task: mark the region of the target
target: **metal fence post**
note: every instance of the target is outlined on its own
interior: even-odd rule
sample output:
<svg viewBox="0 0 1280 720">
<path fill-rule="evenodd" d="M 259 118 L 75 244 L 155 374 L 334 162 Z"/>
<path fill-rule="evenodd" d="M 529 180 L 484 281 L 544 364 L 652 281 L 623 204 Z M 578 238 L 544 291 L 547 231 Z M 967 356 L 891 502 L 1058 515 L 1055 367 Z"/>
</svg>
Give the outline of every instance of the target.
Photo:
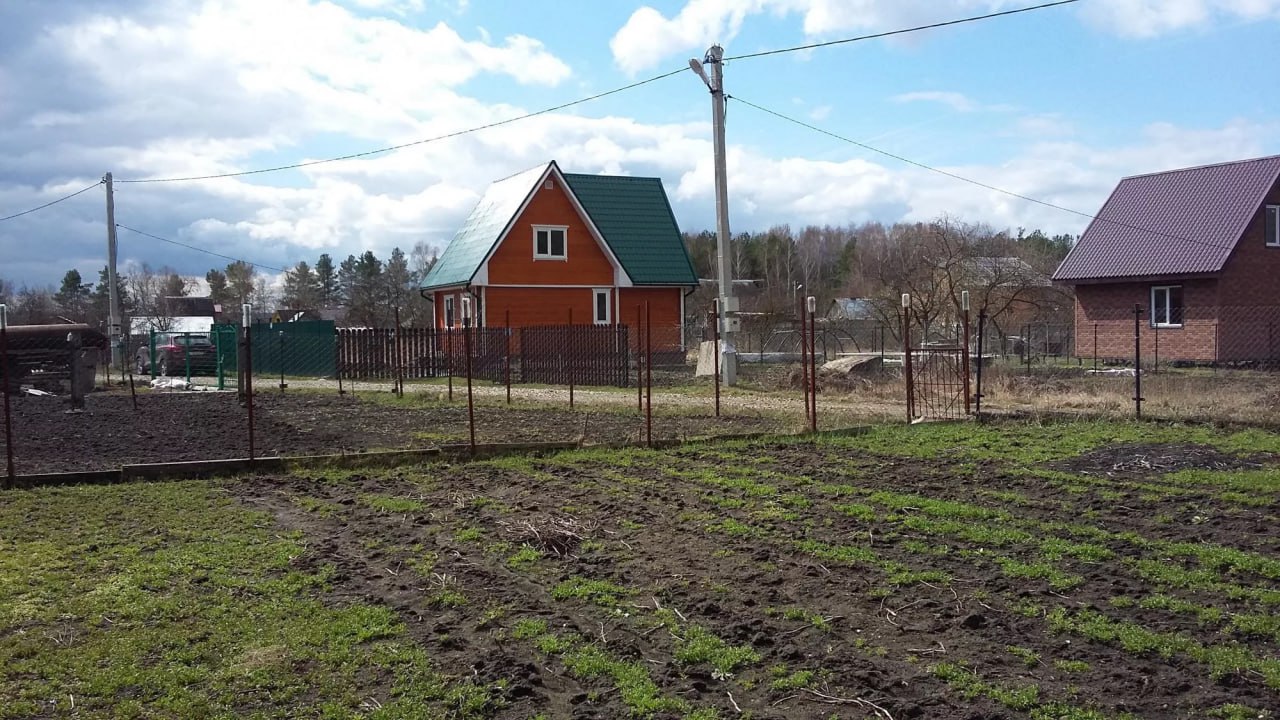
<svg viewBox="0 0 1280 720">
<path fill-rule="evenodd" d="M 247 405 L 248 423 L 249 461 L 252 468 L 255 460 L 255 431 L 254 402 L 252 382 L 252 332 L 252 304 L 244 304 L 242 308 L 244 329 L 244 355 L 245 359 L 244 380 L 244 392 Z"/>
<path fill-rule="evenodd" d="M 4 423 L 6 448 L 6 476 L 4 485 L 6 489 L 12 489 L 16 480 L 10 400 L 10 392 L 8 358 L 7 321 L 7 305 L 0 304 L 0 394 L 3 398 Z"/>
<path fill-rule="evenodd" d="M 1098 369 L 1098 359 L 1099 355 L 1098 348 L 1098 324 L 1096 321 L 1093 325 L 1093 370 L 1096 375 Z"/>
<path fill-rule="evenodd" d="M 471 318 L 464 315 L 463 321 L 464 349 L 466 356 L 465 363 L 467 386 L 469 435 L 470 451 L 473 458 L 476 454 L 475 423 L 472 383 L 471 330 L 473 323 Z M 469 309 L 469 303 L 464 305 L 464 309 Z"/>
<path fill-rule="evenodd" d="M 452 362 L 453 358 L 452 347 L 452 343 L 453 327 L 445 327 L 446 353 L 446 367 L 448 390 L 448 401 L 453 402 L 453 371 Z"/>
<path fill-rule="evenodd" d="M 914 398 L 910 340 L 910 294 L 902 294 L 902 321 L 904 357 L 904 372 L 906 387 L 906 401 L 908 421 L 910 424 L 914 419 Z"/>
<path fill-rule="evenodd" d="M 643 308 L 638 304 L 637 307 L 635 342 L 637 351 L 636 356 L 637 376 L 636 374 L 637 394 L 637 411 L 643 413 L 643 393 L 644 389 L 643 374 L 644 355 L 643 338 L 642 334 L 643 328 Z"/>
<path fill-rule="evenodd" d="M 963 332 L 962 353 L 963 388 L 965 412 L 966 416 L 971 413 L 970 360 L 970 299 L 968 291 L 962 291 L 961 295 Z"/>
<path fill-rule="evenodd" d="M 810 369 L 809 373 L 810 387 L 809 398 L 810 406 L 809 410 L 810 424 L 810 430 L 815 433 L 818 429 L 817 418 L 817 404 L 816 400 L 817 386 L 816 339 L 816 324 L 815 320 L 816 300 L 815 296 L 808 296 L 806 300 L 809 332 L 809 351 Z"/>
<path fill-rule="evenodd" d="M 810 411 L 810 388 L 807 327 L 806 323 L 805 298 L 801 296 L 798 300 L 799 304 L 797 310 L 800 322 L 800 340 L 803 398 L 805 410 L 805 417 L 806 425 L 811 424 Z"/>
<path fill-rule="evenodd" d="M 1031 326 L 1029 323 L 1024 326 L 1024 331 L 1021 345 L 1025 360 L 1026 375 L 1030 377 L 1031 371 L 1031 363 L 1032 359 L 1031 344 Z"/>
<path fill-rule="evenodd" d="M 568 336 L 566 346 L 567 367 L 569 383 L 569 404 L 570 410 L 574 408 L 575 383 L 574 372 L 574 334 L 573 313 L 572 306 L 568 310 Z"/>
<path fill-rule="evenodd" d="M 286 338 L 286 332 L 283 330 L 279 330 L 279 354 L 280 372 L 279 389 L 282 394 L 287 387 L 285 377 L 285 368 L 286 362 L 285 358 Z"/>
<path fill-rule="evenodd" d="M 646 434 L 648 445 L 652 448 L 652 339 L 651 312 L 650 303 L 645 301 L 645 333 L 646 359 L 645 363 L 646 375 L 646 404 L 645 410 L 646 418 Z"/>
<path fill-rule="evenodd" d="M 512 332 L 510 316 L 510 309 L 505 310 L 505 324 L 506 350 L 505 357 L 504 378 L 506 389 L 506 399 L 508 406 L 512 402 L 511 379 Z"/>
<path fill-rule="evenodd" d="M 1159 326 L 1153 327 L 1154 347 L 1154 358 L 1152 368 L 1152 374 L 1158 374 L 1159 366 L 1159 342 L 1160 330 Z"/>
<path fill-rule="evenodd" d="M 715 414 L 718 419 L 721 415 L 720 353 L 720 324 L 719 299 L 713 299 L 712 323 L 713 337 L 713 359 L 715 406 Z"/>
<path fill-rule="evenodd" d="M 190 333 L 184 333 L 181 335 L 183 342 L 184 370 L 185 374 L 185 381 L 189 388 L 191 381 L 190 351 L 191 343 L 191 338 Z"/>
<path fill-rule="evenodd" d="M 149 332 L 149 370 L 150 378 L 154 380 L 157 375 L 156 340 L 156 331 L 152 328 Z"/>
<path fill-rule="evenodd" d="M 404 358 L 400 309 L 397 305 L 394 310 L 395 332 L 394 345 L 393 352 L 397 370 L 397 381 L 398 397 L 402 399 L 404 395 Z"/>
<path fill-rule="evenodd" d="M 983 389 L 982 379 L 984 360 L 984 337 L 987 312 L 984 306 L 980 311 L 978 321 L 978 327 L 976 381 L 976 392 L 974 396 L 975 406 L 975 415 L 978 420 L 981 420 L 982 409 Z"/>
<path fill-rule="evenodd" d="M 1135 381 L 1134 389 L 1135 413 L 1136 419 L 1141 419 L 1141 406 L 1142 402 L 1141 381 L 1142 374 L 1141 359 L 1141 344 L 1140 327 L 1142 308 L 1141 304 L 1134 304 L 1134 347 Z"/>
</svg>

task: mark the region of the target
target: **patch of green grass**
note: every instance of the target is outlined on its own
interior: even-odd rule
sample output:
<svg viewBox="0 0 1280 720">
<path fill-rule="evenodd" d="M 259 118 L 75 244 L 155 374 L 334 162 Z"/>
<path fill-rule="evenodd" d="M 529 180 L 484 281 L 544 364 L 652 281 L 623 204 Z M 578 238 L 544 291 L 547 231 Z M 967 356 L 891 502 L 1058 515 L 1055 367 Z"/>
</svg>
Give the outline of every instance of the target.
<svg viewBox="0 0 1280 720">
<path fill-rule="evenodd" d="M 543 557 L 543 553 L 537 549 L 527 544 L 522 546 L 505 560 L 508 567 L 520 569 L 528 567 L 534 564 Z"/>
<path fill-rule="evenodd" d="M 373 509 L 388 513 L 398 514 L 413 513 L 420 511 L 425 507 L 421 500 L 405 497 L 376 494 L 365 494 L 360 496 L 360 501 Z"/>
<path fill-rule="evenodd" d="M 41 489 L 6 495 L 0 508 L 0 718 L 71 715 L 70 698 L 75 697 L 75 713 L 85 717 L 249 717 L 263 711 L 262 699 L 303 717 L 359 715 L 362 700 L 376 692 L 386 717 L 420 714 L 466 718 L 488 717 L 501 703 L 499 686 L 450 679 L 434 668 L 424 649 L 408 637 L 394 610 L 358 602 L 336 609 L 320 599 L 333 574 L 330 566 L 302 571 L 293 561 L 305 552 L 303 535 L 278 529 L 270 516 L 246 511 L 215 482 L 188 481 Z"/>
<path fill-rule="evenodd" d="M 456 531 L 453 536 L 455 541 L 461 543 L 473 543 L 481 541 L 483 536 L 481 529 L 474 527 L 468 527 Z"/>
<path fill-rule="evenodd" d="M 770 684 L 770 688 L 775 691 L 788 692 L 813 687 L 817 679 L 816 671 L 809 670 L 800 670 L 788 674 L 786 666 L 775 666 L 771 671 L 774 677 Z"/>
<path fill-rule="evenodd" d="M 875 520 L 877 516 L 876 509 L 869 505 L 860 503 L 848 503 L 844 504 L 836 504 L 832 506 L 834 510 L 846 516 L 865 522 L 871 522 Z"/>
<path fill-rule="evenodd" d="M 931 668 L 931 674 L 942 680 L 968 700 L 983 696 L 1016 711 L 1029 711 L 1039 705 L 1039 688 L 1035 684 L 1019 688 L 1013 688 L 983 681 L 975 672 L 959 664 L 953 663 L 939 663 Z"/>
<path fill-rule="evenodd" d="M 1091 665 L 1087 661 L 1063 659 L 1056 659 L 1053 663 L 1054 667 L 1060 671 L 1066 673 L 1083 673 L 1087 672 L 1091 669 Z"/>
<path fill-rule="evenodd" d="M 334 516 L 342 510 L 342 505 L 322 499 L 304 495 L 296 495 L 291 497 L 292 502 L 308 512 L 326 518 Z"/>
<path fill-rule="evenodd" d="M 1006 647 L 1007 651 L 1022 661 L 1025 666 L 1029 668 L 1033 668 L 1040 664 L 1040 655 L 1034 651 L 1029 649 L 1011 645 Z"/>
<path fill-rule="evenodd" d="M 722 679 L 728 679 L 740 667 L 758 662 L 761 656 L 748 645 L 731 646 L 708 630 L 698 625 L 687 625 L 677 635 L 677 644 L 674 654 L 675 659 L 682 664 L 691 665 L 705 663 L 713 667 L 713 675 Z"/>
<path fill-rule="evenodd" d="M 1095 611 L 1087 610 L 1070 613 L 1058 607 L 1047 615 L 1050 631 L 1056 633 L 1071 632 L 1096 641 L 1117 645 L 1129 652 L 1140 654 L 1154 653 L 1167 658 L 1180 654 L 1208 666 L 1213 679 L 1248 671 L 1256 672 L 1272 690 L 1280 689 L 1280 660 L 1257 656 L 1248 648 L 1238 644 L 1206 645 L 1184 634 L 1153 631 L 1136 624 L 1114 620 Z"/>
<path fill-rule="evenodd" d="M 555 600 L 577 599 L 606 608 L 615 608 L 623 598 L 632 596 L 633 591 L 606 580 L 597 580 L 574 576 L 552 587 L 551 595 Z"/>
<path fill-rule="evenodd" d="M 1077 543 L 1058 538 L 1045 538 L 1040 543 L 1041 553 L 1046 559 L 1056 561 L 1068 556 L 1085 562 L 1100 563 L 1114 558 L 1114 552 L 1100 545 L 1089 543 Z"/>
<path fill-rule="evenodd" d="M 434 607 L 460 607 L 466 605 L 468 601 L 465 595 L 456 589 L 447 588 L 443 588 L 431 594 L 428 599 L 428 603 Z"/>
<path fill-rule="evenodd" d="M 1273 716 L 1269 710 L 1258 710 L 1242 704 L 1230 703 L 1213 708 L 1207 711 L 1207 716 L 1224 720 L 1264 720 Z"/>
<path fill-rule="evenodd" d="M 1040 562 L 1026 563 L 1007 557 L 1000 557 L 995 559 L 1000 567 L 1003 574 L 1010 578 L 1023 579 L 1046 580 L 1050 588 L 1060 592 L 1070 590 L 1077 587 L 1083 583 L 1083 578 L 1077 575 L 1066 573 L 1049 564 Z"/>
</svg>

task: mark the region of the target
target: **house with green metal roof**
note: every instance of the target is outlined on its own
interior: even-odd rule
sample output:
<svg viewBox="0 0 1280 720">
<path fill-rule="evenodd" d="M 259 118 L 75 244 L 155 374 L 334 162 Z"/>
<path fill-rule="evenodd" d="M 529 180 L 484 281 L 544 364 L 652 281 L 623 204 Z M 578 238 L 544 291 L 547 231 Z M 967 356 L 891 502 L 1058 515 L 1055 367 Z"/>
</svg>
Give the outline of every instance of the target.
<svg viewBox="0 0 1280 720">
<path fill-rule="evenodd" d="M 424 280 L 421 294 L 434 301 L 437 328 L 459 327 L 472 318 L 477 325 L 522 327 L 572 324 L 628 325 L 646 312 L 658 334 L 654 345 L 683 343 L 684 298 L 699 284 L 660 178 L 563 173 L 554 161 L 492 183 Z"/>
</svg>

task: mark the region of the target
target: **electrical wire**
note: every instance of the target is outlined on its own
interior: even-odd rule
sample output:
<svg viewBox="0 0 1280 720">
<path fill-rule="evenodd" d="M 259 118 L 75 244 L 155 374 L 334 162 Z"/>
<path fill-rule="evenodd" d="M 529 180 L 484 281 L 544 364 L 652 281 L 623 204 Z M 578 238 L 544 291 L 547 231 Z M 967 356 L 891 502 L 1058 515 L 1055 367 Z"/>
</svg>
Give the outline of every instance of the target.
<svg viewBox="0 0 1280 720">
<path fill-rule="evenodd" d="M 908 28 L 818 43 L 733 56 L 723 58 L 724 61 L 739 60 L 800 51 L 856 42 L 882 38 L 997 18 L 1046 9 L 1075 3 L 1080 0 L 1059 0 L 1033 6 L 940 22 Z"/>
<path fill-rule="evenodd" d="M 846 137 L 803 121 L 753 103 L 736 96 L 725 95 L 727 99 L 731 99 L 754 109 L 827 136 L 858 147 L 940 175 L 1029 202 L 1089 219 L 1150 234 L 1220 250 L 1229 250 L 1228 246 L 1165 233 L 1120 221 L 1109 219 L 1015 192 L 954 173 L 927 165 Z"/>
<path fill-rule="evenodd" d="M 122 229 L 127 230 L 146 237 L 192 250 L 235 262 L 241 262 L 261 269 L 284 273 L 285 269 L 253 262 L 230 256 L 218 253 L 195 246 L 172 240 L 136 229 L 123 224 L 117 223 L 116 227 Z"/>
<path fill-rule="evenodd" d="M 101 185 L 104 181 L 100 180 L 80 190 L 33 208 L 3 217 L 0 217 L 0 222 L 11 220 L 25 215 L 33 213 L 70 199 Z"/>
<path fill-rule="evenodd" d="M 133 179 L 115 179 L 116 183 L 157 183 L 207 180 L 237 177 L 302 168 L 371 156 L 457 137 L 513 123 L 538 116 L 547 114 L 636 88 L 687 71 L 687 66 L 678 69 L 593 95 L 503 120 L 406 143 L 340 156 L 260 169 L 197 176 Z"/>
</svg>

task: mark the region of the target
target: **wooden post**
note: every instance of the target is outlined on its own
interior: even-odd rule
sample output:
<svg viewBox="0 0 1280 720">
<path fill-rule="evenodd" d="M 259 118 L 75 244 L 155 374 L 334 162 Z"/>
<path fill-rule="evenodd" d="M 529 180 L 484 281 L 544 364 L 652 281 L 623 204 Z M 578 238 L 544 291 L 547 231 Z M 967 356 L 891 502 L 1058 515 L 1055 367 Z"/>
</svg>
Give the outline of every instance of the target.
<svg viewBox="0 0 1280 720">
<path fill-rule="evenodd" d="M 472 384 L 471 333 L 472 319 L 464 316 L 463 323 L 464 345 L 464 351 L 466 355 L 465 363 L 467 388 L 468 416 L 470 451 L 473 458 L 476 452 L 475 423 Z"/>
<path fill-rule="evenodd" d="M 404 392 L 404 368 L 402 346 L 402 329 L 400 313 L 400 309 L 397 305 L 394 312 L 395 328 L 395 333 L 393 351 L 393 361 L 395 362 L 397 370 L 397 383 L 398 397 L 403 398 Z"/>
<path fill-rule="evenodd" d="M 642 330 L 643 330 L 642 315 L 642 308 L 638 303 L 637 308 L 637 320 L 635 332 L 636 357 L 637 373 L 636 379 L 637 385 L 637 406 L 638 412 L 643 412 L 643 395 L 644 391 L 643 372 L 643 360 L 644 354 Z"/>
<path fill-rule="evenodd" d="M 452 327 L 445 327 L 446 349 L 446 367 L 448 391 L 448 401 L 452 403 L 453 399 L 452 350 Z"/>
<path fill-rule="evenodd" d="M 981 405 L 983 394 L 982 373 L 984 361 L 984 334 L 986 319 L 986 309 L 984 306 L 980 311 L 979 316 L 977 348 L 977 387 L 975 395 L 975 416 L 981 421 Z"/>
<path fill-rule="evenodd" d="M 970 303 L 968 291 L 962 291 L 961 297 L 962 311 L 963 337 L 961 341 L 964 403 L 966 416 L 971 413 L 970 358 Z"/>
<path fill-rule="evenodd" d="M 809 336 L 809 352 L 810 366 L 809 377 L 811 386 L 809 395 L 810 407 L 809 414 L 811 431 L 816 433 L 818 428 L 817 421 L 817 405 L 816 401 L 817 385 L 816 340 L 816 300 L 815 296 L 808 296 L 807 301 Z"/>
</svg>

